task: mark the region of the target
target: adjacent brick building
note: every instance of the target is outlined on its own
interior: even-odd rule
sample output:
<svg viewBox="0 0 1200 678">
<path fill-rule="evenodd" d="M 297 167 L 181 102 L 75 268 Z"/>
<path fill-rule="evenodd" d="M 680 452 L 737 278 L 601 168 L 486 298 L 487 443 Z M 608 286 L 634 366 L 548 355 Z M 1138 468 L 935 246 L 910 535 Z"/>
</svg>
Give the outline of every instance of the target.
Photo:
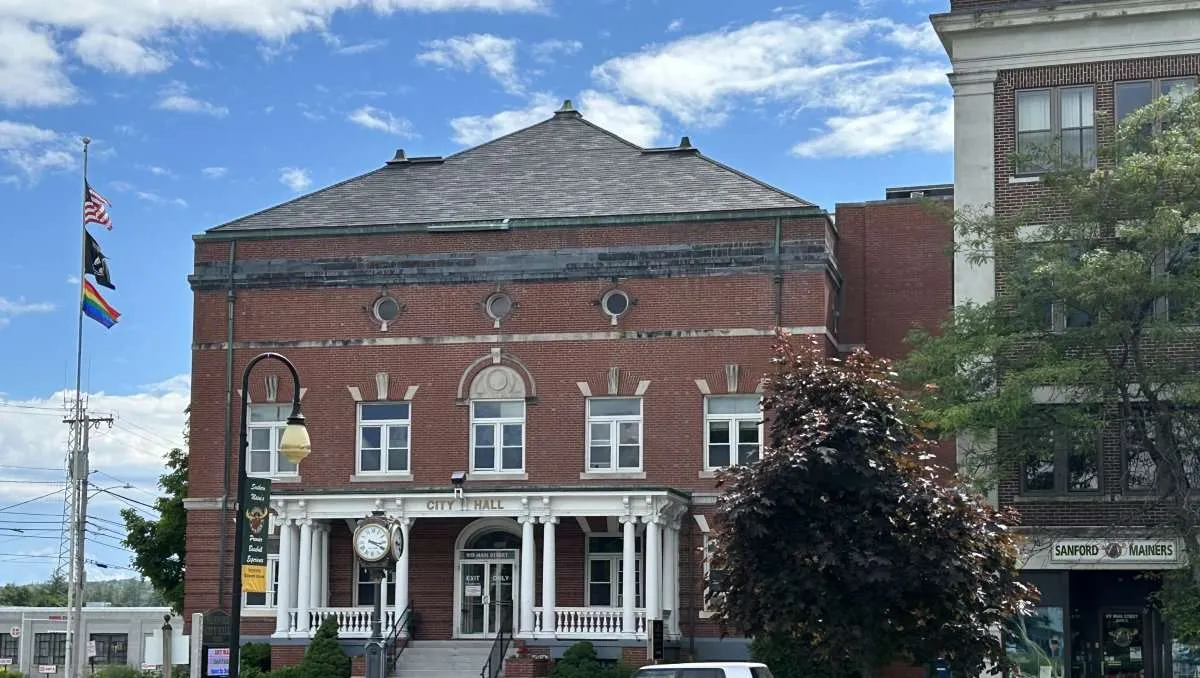
<svg viewBox="0 0 1200 678">
<path fill-rule="evenodd" d="M 1200 10 L 1195 3 L 1169 0 L 1050 1 L 951 0 L 950 11 L 931 18 L 950 58 L 955 102 L 955 206 L 1012 215 L 1043 197 L 1038 170 L 1014 166 L 1013 155 L 1052 138 L 1061 140 L 1063 151 L 1079 162 L 1095 163 L 1095 148 L 1111 137 L 1114 122 L 1160 95 L 1176 95 L 1194 90 L 1200 69 Z M 1174 539 L 1158 539 L 1137 452 L 1122 441 L 1121 422 L 1114 422 L 1096 443 L 1058 451 L 1053 461 L 1014 465 L 1002 475 L 993 501 L 1020 509 L 1029 545 L 1023 575 L 1043 592 L 1038 615 L 1022 633 L 1010 633 L 1007 646 L 1024 671 L 1081 678 L 1134 675 L 1145 678 L 1191 675 L 1197 668 L 1191 649 L 1175 641 L 1147 599 L 1154 585 L 1140 574 L 1181 566 L 1183 549 Z M 991 302 L 1004 272 L 959 258 L 954 265 L 954 302 Z M 1048 329 L 1068 329 L 1080 317 L 1055 308 Z"/>
<path fill-rule="evenodd" d="M 273 478 L 269 593 L 245 595 L 244 640 L 270 640 L 278 662 L 294 661 L 322 617 L 337 614 L 346 640 L 366 637 L 373 587 L 351 553 L 351 526 L 375 510 L 399 521 L 409 544 L 386 584 L 386 625 L 411 608 L 417 639 L 488 639 L 506 622 L 530 645 L 555 652 L 583 638 L 613 658 L 645 648 L 647 619 L 664 619 L 669 654 L 703 657 L 745 657 L 745 640 L 721 637 L 704 606 L 704 543 L 711 530 L 717 468 L 756 459 L 763 440 L 758 401 L 776 327 L 816 338 L 832 353 L 860 344 L 895 356 L 906 323 L 937 320 L 949 306 L 950 281 L 943 226 L 940 247 L 926 246 L 937 235 L 914 199 L 847 208 L 841 224 L 817 206 L 705 157 L 685 137 L 677 147 L 643 149 L 591 124 L 567 104 L 544 122 L 446 158 L 396 156 L 379 169 L 196 236 L 190 498 L 188 551 L 185 613 L 221 607 L 228 594 L 232 536 L 221 537 L 222 468 L 236 455 L 238 385 L 247 360 L 266 349 L 285 353 L 298 367 L 313 451 L 296 469 L 276 451 L 291 386 L 286 372 L 265 361 L 252 377 L 249 473 Z M 451 481 L 456 472 L 467 474 L 459 496 Z M 871 296 L 888 286 L 883 307 Z"/>
</svg>

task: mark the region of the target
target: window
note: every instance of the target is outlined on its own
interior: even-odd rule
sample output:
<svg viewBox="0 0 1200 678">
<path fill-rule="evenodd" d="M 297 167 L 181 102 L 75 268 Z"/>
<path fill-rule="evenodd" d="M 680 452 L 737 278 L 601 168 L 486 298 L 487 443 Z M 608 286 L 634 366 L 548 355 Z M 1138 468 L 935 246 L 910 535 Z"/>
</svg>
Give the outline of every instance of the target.
<svg viewBox="0 0 1200 678">
<path fill-rule="evenodd" d="M 1196 77 L 1175 78 L 1124 82 L 1115 83 L 1116 115 L 1118 122 L 1162 96 L 1166 96 L 1176 103 L 1192 93 L 1196 87 Z"/>
<path fill-rule="evenodd" d="M 1154 489 L 1157 483 L 1159 472 L 1157 463 L 1151 450 L 1157 439 L 1156 423 L 1147 416 L 1149 412 L 1138 407 L 1124 424 L 1123 442 L 1126 463 L 1125 476 L 1125 487 L 1131 491 L 1149 491 Z M 1176 442 L 1175 449 L 1180 458 L 1188 485 L 1192 488 L 1200 488 L 1200 444 L 1200 418 L 1197 411 L 1180 409 L 1170 414 L 1171 432 Z"/>
<path fill-rule="evenodd" d="M 14 665 L 19 654 L 19 638 L 15 638 L 8 634 L 0 634 L 0 658 L 12 658 Z"/>
<path fill-rule="evenodd" d="M 1023 490 L 1027 493 L 1067 493 L 1094 492 L 1100 490 L 1100 439 L 1097 432 L 1051 425 L 1044 428 L 1031 429 L 1028 436 L 1022 436 L 1019 443 L 1027 452 L 1022 478 Z"/>
<path fill-rule="evenodd" d="M 291 405 L 262 404 L 264 405 L 251 405 L 248 425 L 249 447 L 247 461 L 247 474 L 255 476 L 292 476 L 298 474 L 298 467 L 279 452 L 279 442 L 285 428 L 287 418 L 291 412 Z"/>
<path fill-rule="evenodd" d="M 1200 263 L 1200 237 L 1193 236 L 1190 242 L 1181 247 L 1169 265 L 1168 275 L 1174 275 L 1183 278 L 1195 278 L 1197 274 L 1196 268 Z M 1200 319 L 1196 302 L 1189 303 L 1186 295 L 1172 295 L 1165 300 L 1167 317 L 1172 322 L 1191 324 L 1196 324 Z"/>
<path fill-rule="evenodd" d="M 1061 300 L 1047 300 L 1042 305 L 1041 327 L 1045 330 L 1053 332 L 1060 332 L 1070 329 L 1088 327 L 1093 324 L 1093 315 L 1088 311 L 1077 308 L 1068 302 Z M 1066 255 L 1067 267 L 1078 267 L 1083 254 L 1083 245 L 1076 244 L 1069 247 Z M 1043 254 L 1037 259 L 1037 263 L 1050 263 L 1051 255 Z M 1042 290 L 1056 287 L 1050 280 L 1041 285 Z M 1036 295 L 1042 292 L 1035 289 Z M 1038 247 L 1035 242 L 1031 247 Z"/>
<path fill-rule="evenodd" d="M 361 403 L 359 407 L 358 470 L 364 474 L 381 473 L 408 473 L 410 461 L 410 402 L 399 401 L 395 402 Z"/>
<path fill-rule="evenodd" d="M 604 294 L 601 300 L 601 305 L 604 312 L 612 318 L 614 321 L 630 309 L 631 301 L 629 295 L 625 291 L 618 289 L 608 291 Z"/>
<path fill-rule="evenodd" d="M 355 605 L 361 607 L 373 607 L 376 582 L 371 568 L 362 567 L 356 560 L 355 599 Z M 381 583 L 384 588 L 384 606 L 391 606 L 395 604 L 395 587 L 392 580 L 392 573 L 384 571 L 388 578 L 383 579 Z"/>
<path fill-rule="evenodd" d="M 759 396 L 707 396 L 705 401 L 706 451 L 705 468 L 711 470 L 734 465 L 755 463 L 759 458 L 761 450 L 762 415 Z"/>
<path fill-rule="evenodd" d="M 642 398 L 590 398 L 587 403 L 588 413 L 588 470 L 595 472 L 639 471 L 642 466 Z"/>
<path fill-rule="evenodd" d="M 43 665 L 53 665 L 60 666 L 65 663 L 66 651 L 66 633 L 37 633 L 34 640 L 35 646 L 35 653 L 34 664 Z"/>
<path fill-rule="evenodd" d="M 276 594 L 278 583 L 279 557 L 277 553 L 267 555 L 267 583 L 268 589 L 265 593 L 249 592 L 244 592 L 244 603 L 245 607 L 268 608 L 274 608 L 276 604 Z M 271 547 L 277 549 L 278 545 L 276 541 Z"/>
<path fill-rule="evenodd" d="M 93 660 L 93 664 L 102 664 L 123 665 L 127 664 L 128 634 L 120 634 L 92 633 L 89 639 L 95 643 L 95 656 Z"/>
<path fill-rule="evenodd" d="M 622 536 L 589 535 L 587 539 L 587 598 L 586 605 L 600 607 L 623 607 L 623 545 L 624 541 Z M 643 542 L 642 537 L 637 537 L 635 543 L 635 607 L 642 607 L 642 564 Z"/>
<path fill-rule="evenodd" d="M 472 402 L 472 472 L 500 472 L 519 471 L 524 468 L 524 436 L 525 402 L 520 400 L 484 400 Z"/>
<path fill-rule="evenodd" d="M 1096 135 L 1094 117 L 1094 90 L 1091 86 L 1018 91 L 1016 95 L 1017 121 L 1017 153 L 1023 156 L 1017 169 L 1018 173 L 1039 173 L 1049 168 L 1042 159 L 1053 152 L 1053 142 L 1058 139 L 1060 159 L 1064 162 L 1091 166 L 1095 164 Z"/>
</svg>

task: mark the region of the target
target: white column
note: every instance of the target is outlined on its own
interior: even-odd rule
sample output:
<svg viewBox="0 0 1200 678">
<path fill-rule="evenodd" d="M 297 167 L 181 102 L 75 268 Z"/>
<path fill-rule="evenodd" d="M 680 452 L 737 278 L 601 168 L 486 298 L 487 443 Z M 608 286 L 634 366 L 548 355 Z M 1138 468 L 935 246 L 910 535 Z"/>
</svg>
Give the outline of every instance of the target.
<svg viewBox="0 0 1200 678">
<path fill-rule="evenodd" d="M 672 633 L 676 632 L 678 627 L 679 555 L 679 535 L 678 526 L 673 522 L 667 525 L 664 535 L 663 580 L 663 608 L 671 611 L 668 627 Z"/>
<path fill-rule="evenodd" d="M 324 607 L 328 607 L 329 589 L 329 548 L 331 525 L 327 523 L 320 532 L 320 573 L 319 594 L 316 601 L 319 606 Z"/>
<path fill-rule="evenodd" d="M 321 565 L 322 560 L 321 555 L 323 544 L 322 536 L 324 532 L 324 526 L 316 523 L 313 527 L 310 575 L 307 585 L 309 589 L 308 594 L 309 603 L 311 607 L 321 607 L 321 582 L 323 571 Z"/>
<path fill-rule="evenodd" d="M 286 634 L 290 629 L 290 622 L 291 602 L 289 594 L 293 578 L 293 568 L 296 562 L 292 559 L 294 538 L 294 527 L 291 519 L 283 518 L 280 521 L 280 532 L 277 591 L 277 611 L 276 634 Z"/>
<path fill-rule="evenodd" d="M 542 565 L 542 623 L 539 631 L 550 632 L 556 631 L 557 625 L 555 613 L 556 599 L 556 526 L 558 518 L 554 516 L 545 516 L 541 519 L 543 524 Z"/>
<path fill-rule="evenodd" d="M 536 553 L 534 535 L 534 516 L 524 516 L 519 519 L 522 524 L 522 541 L 520 569 L 521 579 L 519 627 L 520 633 L 529 633 L 533 630 L 535 571 L 535 561 Z"/>
<path fill-rule="evenodd" d="M 403 541 L 403 548 L 400 558 L 396 561 L 395 574 L 395 591 L 396 621 L 400 622 L 400 616 L 410 603 L 409 596 L 409 572 L 410 544 L 409 535 L 412 518 L 400 518 L 399 522 Z"/>
<path fill-rule="evenodd" d="M 635 568 L 636 522 L 637 518 L 633 516 L 623 516 L 619 519 L 623 524 L 623 561 L 622 575 L 623 605 L 622 628 L 624 633 L 631 634 L 636 632 L 635 604 L 636 582 L 636 572 Z"/>
<path fill-rule="evenodd" d="M 300 531 L 298 588 L 297 599 L 297 631 L 306 632 L 310 629 L 309 618 L 309 612 L 311 605 L 310 592 L 311 594 L 310 582 L 312 575 L 312 549 L 313 525 L 311 519 L 303 519 L 301 523 Z"/>
<path fill-rule="evenodd" d="M 646 557 L 645 570 L 647 574 L 646 579 L 646 619 L 662 619 L 662 598 L 661 594 L 662 572 L 662 538 L 660 526 L 661 518 L 650 515 L 647 519 L 646 538 Z"/>
</svg>

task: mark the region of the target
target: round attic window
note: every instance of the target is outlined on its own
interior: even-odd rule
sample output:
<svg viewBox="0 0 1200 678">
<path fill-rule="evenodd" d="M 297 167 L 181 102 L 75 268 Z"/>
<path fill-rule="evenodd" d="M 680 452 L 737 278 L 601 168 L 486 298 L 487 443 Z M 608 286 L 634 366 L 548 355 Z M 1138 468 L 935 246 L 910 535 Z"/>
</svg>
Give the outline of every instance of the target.
<svg viewBox="0 0 1200 678">
<path fill-rule="evenodd" d="M 610 290 L 601 298 L 601 305 L 605 313 L 614 318 L 618 317 L 627 311 L 630 305 L 630 299 L 627 293 L 622 290 Z"/>
<path fill-rule="evenodd" d="M 485 303 L 486 310 L 489 316 L 495 320 L 501 320 L 511 313 L 513 306 L 513 301 L 509 295 L 502 293 L 497 293 L 489 296 Z"/>
<path fill-rule="evenodd" d="M 375 318 L 381 322 L 385 323 L 389 323 L 395 320 L 398 316 L 400 312 L 400 307 L 399 303 L 394 297 L 388 296 L 382 296 L 375 301 L 372 309 L 372 313 Z"/>
</svg>

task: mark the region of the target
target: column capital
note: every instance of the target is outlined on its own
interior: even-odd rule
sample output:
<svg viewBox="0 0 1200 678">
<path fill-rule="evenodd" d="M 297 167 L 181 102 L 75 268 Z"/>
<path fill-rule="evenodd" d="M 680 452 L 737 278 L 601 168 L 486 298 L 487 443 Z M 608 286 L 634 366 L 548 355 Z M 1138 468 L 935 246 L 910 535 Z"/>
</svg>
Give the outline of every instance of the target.
<svg viewBox="0 0 1200 678">
<path fill-rule="evenodd" d="M 414 519 L 410 517 L 400 517 L 396 519 L 396 523 L 406 530 L 412 526 Z"/>
<path fill-rule="evenodd" d="M 522 525 L 536 523 L 538 519 L 536 516 L 530 515 L 521 515 L 516 517 L 517 522 Z"/>
<path fill-rule="evenodd" d="M 539 519 L 542 524 L 557 524 L 560 520 L 558 516 L 549 515 L 545 515 L 540 517 Z"/>
<path fill-rule="evenodd" d="M 627 515 L 623 516 L 619 516 L 618 519 L 621 524 L 625 524 L 632 523 L 636 525 L 638 521 L 639 517 L 632 515 Z"/>
<path fill-rule="evenodd" d="M 647 525 L 654 524 L 652 525 L 663 526 L 666 521 L 663 516 L 657 513 L 644 516 L 641 518 Z"/>
<path fill-rule="evenodd" d="M 307 527 L 311 529 L 317 522 L 313 519 L 306 516 L 304 517 L 295 519 L 296 523 L 302 527 Z"/>
</svg>

